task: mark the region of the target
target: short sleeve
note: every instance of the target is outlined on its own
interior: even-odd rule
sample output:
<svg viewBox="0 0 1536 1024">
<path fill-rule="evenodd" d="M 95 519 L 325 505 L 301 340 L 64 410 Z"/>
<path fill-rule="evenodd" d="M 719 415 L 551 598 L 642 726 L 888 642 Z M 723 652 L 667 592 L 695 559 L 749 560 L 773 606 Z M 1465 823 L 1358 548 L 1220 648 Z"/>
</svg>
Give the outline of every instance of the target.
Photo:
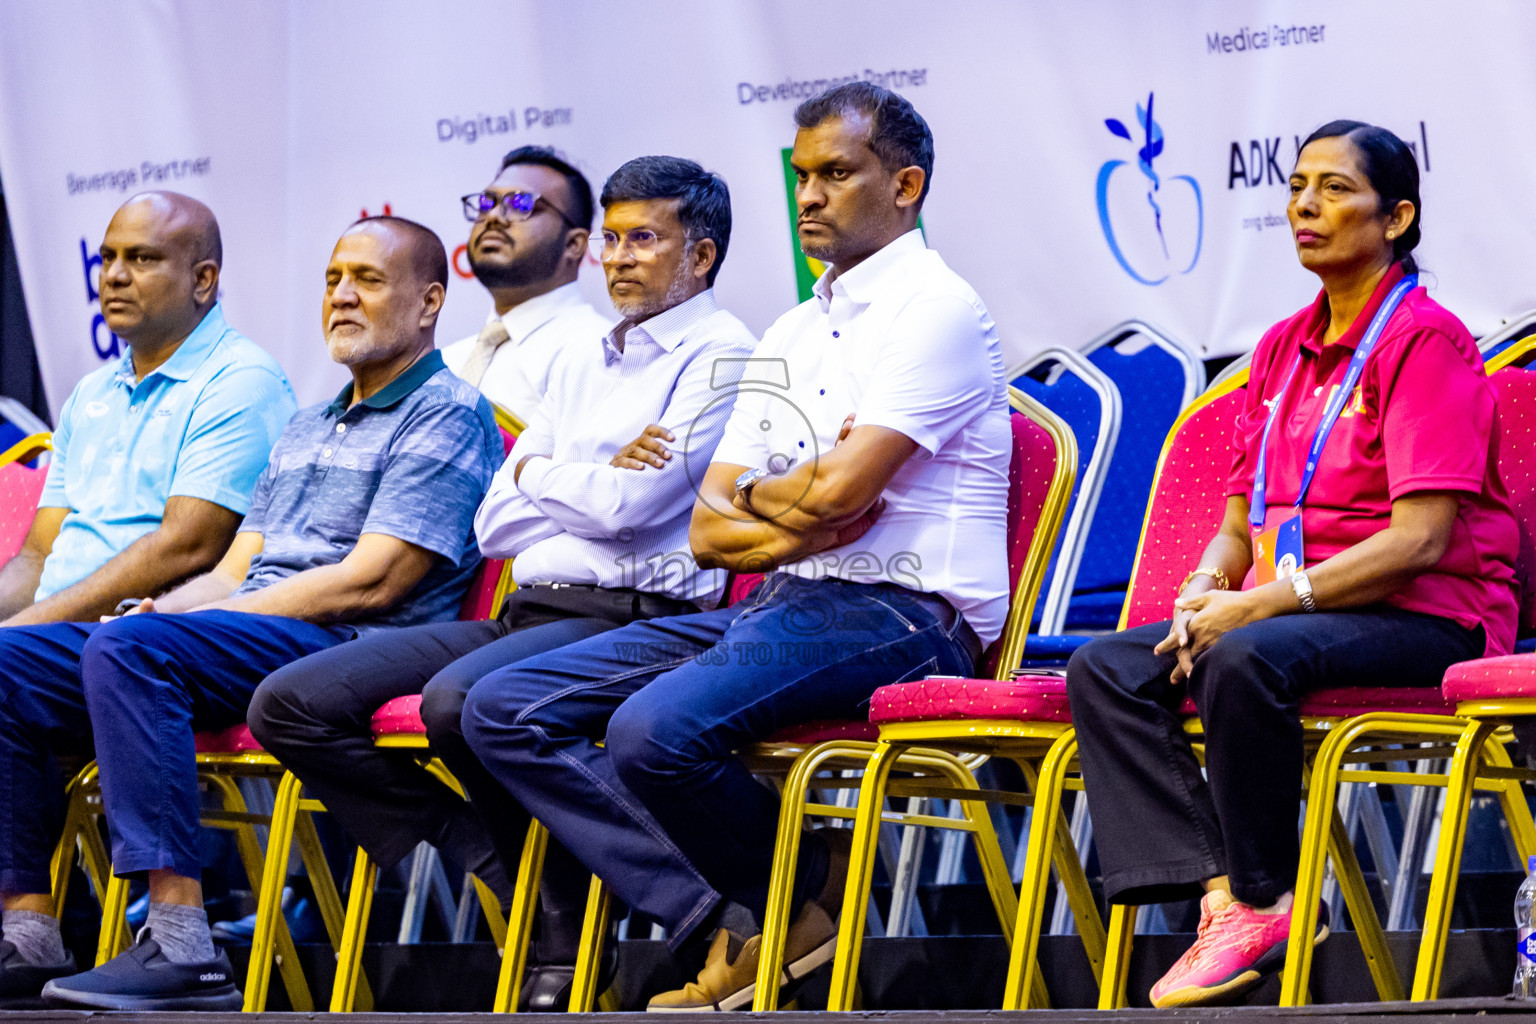
<svg viewBox="0 0 1536 1024">
<path fill-rule="evenodd" d="M 56 427 L 51 436 L 52 451 L 48 471 L 38 504 L 38 508 L 70 508 L 66 487 L 66 469 L 72 432 L 73 409 L 79 392 L 77 387 L 67 398 L 60 412 Z"/>
<path fill-rule="evenodd" d="M 1480 493 L 1484 488 L 1497 400 L 1485 378 L 1447 338 L 1437 332 L 1423 332 L 1401 348 L 1397 359 L 1376 366 L 1382 422 L 1382 446 L 1386 462 L 1389 496 L 1393 500 L 1414 491 L 1445 490 Z"/>
<path fill-rule="evenodd" d="M 932 456 L 979 413 L 990 406 L 996 387 L 985 328 L 979 311 L 959 296 L 942 295 L 914 300 L 901 311 L 880 350 L 868 389 L 856 412 L 856 425 L 884 427 L 904 434 Z"/>
<path fill-rule="evenodd" d="M 488 403 L 482 397 L 475 408 L 447 400 L 419 409 L 397 433 L 387 454 L 384 471 L 360 533 L 375 533 L 391 536 L 441 555 L 454 565 L 460 565 L 471 535 L 474 516 L 500 460 L 501 444 Z"/>
<path fill-rule="evenodd" d="M 217 375 L 199 395 L 179 451 L 168 495 L 196 498 L 218 504 L 238 514 L 247 513 L 256 483 L 267 465 L 272 449 L 295 410 L 295 400 L 287 383 L 263 367 L 237 367 Z"/>
<path fill-rule="evenodd" d="M 738 393 L 720 441 L 710 462 L 754 468 L 766 468 L 771 454 L 765 433 L 755 425 L 763 421 L 767 396 L 754 389 Z"/>
<path fill-rule="evenodd" d="M 276 476 L 280 468 L 281 452 L 275 447 L 272 456 L 258 478 L 254 489 L 249 508 L 237 533 L 255 533 L 266 534 L 265 521 Z"/>
</svg>

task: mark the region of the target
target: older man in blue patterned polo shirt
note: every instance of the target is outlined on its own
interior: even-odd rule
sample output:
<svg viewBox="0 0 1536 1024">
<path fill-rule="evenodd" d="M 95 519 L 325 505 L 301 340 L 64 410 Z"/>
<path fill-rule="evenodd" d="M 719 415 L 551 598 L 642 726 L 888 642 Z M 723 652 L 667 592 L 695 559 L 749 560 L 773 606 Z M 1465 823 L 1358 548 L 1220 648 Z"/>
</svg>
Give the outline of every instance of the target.
<svg viewBox="0 0 1536 1024">
<path fill-rule="evenodd" d="M 328 268 L 323 324 L 331 357 L 349 368 L 354 379 L 332 403 L 299 412 L 282 434 L 230 550 L 214 570 L 114 621 L 9 630 L 0 645 L 0 682 L 14 694 L 0 709 L 0 887 L 7 940 L 14 915 L 47 899 L 49 855 L 56 840 L 60 794 L 48 770 L 50 755 L 92 734 L 117 874 L 148 873 L 150 892 L 149 922 L 134 948 L 91 972 L 48 980 L 41 995 L 53 1004 L 118 1009 L 237 1009 L 241 1002 L 226 955 L 214 951 L 201 905 L 193 729 L 218 729 L 243 721 L 252 691 L 274 669 L 370 630 L 452 619 L 479 559 L 471 521 L 503 452 L 488 402 L 445 368 L 432 343 L 447 277 L 444 248 L 430 230 L 394 217 L 358 221 L 338 242 Z M 0 993 L 20 994 L 47 973 L 72 973 L 62 951 L 52 964 L 0 949 Z"/>
</svg>

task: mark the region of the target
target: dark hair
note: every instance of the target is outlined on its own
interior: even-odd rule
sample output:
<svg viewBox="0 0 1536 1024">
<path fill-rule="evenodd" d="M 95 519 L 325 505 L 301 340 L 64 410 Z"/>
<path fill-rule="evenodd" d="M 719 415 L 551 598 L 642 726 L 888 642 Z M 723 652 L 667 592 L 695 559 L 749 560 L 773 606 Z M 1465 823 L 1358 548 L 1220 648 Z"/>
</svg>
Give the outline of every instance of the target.
<svg viewBox="0 0 1536 1024">
<path fill-rule="evenodd" d="M 603 187 L 600 200 L 604 209 L 618 202 L 663 199 L 679 199 L 678 217 L 690 240 L 712 239 L 716 248 L 715 259 L 706 277 L 706 284 L 712 286 L 725 257 L 731 232 L 732 220 L 729 190 L 723 178 L 691 160 L 668 156 L 645 156 L 629 160 L 610 175 Z"/>
<path fill-rule="evenodd" d="M 430 229 L 412 220 L 392 215 L 376 215 L 361 218 L 353 223 L 348 231 L 363 224 L 378 223 L 402 230 L 412 238 L 412 254 L 414 269 L 426 280 L 440 284 L 446 289 L 448 282 L 448 264 L 446 252 L 440 238 Z"/>
<path fill-rule="evenodd" d="M 925 174 L 919 205 L 926 198 L 931 182 L 933 163 L 933 138 L 928 124 L 905 97 L 869 82 L 854 82 L 831 88 L 801 103 L 795 110 L 794 117 L 797 127 L 804 129 L 813 128 L 830 118 L 856 113 L 867 116 L 871 123 L 868 144 L 886 170 L 893 172 L 909 166 L 918 166 Z"/>
<path fill-rule="evenodd" d="M 547 146 L 529 145 L 515 148 L 503 158 L 500 170 L 519 164 L 530 164 L 546 167 L 562 175 L 565 179 L 571 201 L 571 208 L 565 212 L 578 226 L 590 229 L 594 215 L 594 204 L 592 188 L 585 175 L 556 150 Z"/>
<path fill-rule="evenodd" d="M 1381 213 L 1388 214 L 1403 200 L 1410 202 L 1414 208 L 1414 215 L 1408 227 L 1393 242 L 1393 259 L 1402 263 L 1405 273 L 1417 272 L 1417 262 L 1411 254 L 1419 243 L 1421 235 L 1422 205 L 1419 192 L 1420 175 L 1414 152 L 1397 136 L 1387 129 L 1354 120 L 1335 120 L 1315 130 L 1302 144 L 1301 149 L 1320 139 L 1346 136 L 1360 153 L 1362 169 L 1372 187 L 1380 195 Z"/>
</svg>

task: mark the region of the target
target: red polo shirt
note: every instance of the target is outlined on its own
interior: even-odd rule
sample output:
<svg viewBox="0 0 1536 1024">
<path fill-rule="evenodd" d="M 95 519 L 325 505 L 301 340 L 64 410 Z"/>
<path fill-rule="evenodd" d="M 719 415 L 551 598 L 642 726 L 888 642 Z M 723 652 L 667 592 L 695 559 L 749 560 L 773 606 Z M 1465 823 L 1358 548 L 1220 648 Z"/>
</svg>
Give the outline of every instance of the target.
<svg viewBox="0 0 1536 1024">
<path fill-rule="evenodd" d="M 1488 655 L 1509 653 L 1515 640 L 1518 611 L 1514 566 L 1518 548 L 1518 530 L 1497 465 L 1499 429 L 1495 400 L 1474 341 L 1462 323 L 1419 288 L 1410 291 L 1393 314 L 1366 364 L 1355 393 L 1328 437 L 1302 513 L 1306 565 L 1315 565 L 1389 526 L 1392 499 L 1421 490 L 1457 492 L 1461 503 L 1446 551 L 1437 566 L 1385 600 L 1390 605 L 1449 618 L 1466 627 L 1485 626 Z M 1266 529 L 1291 516 L 1308 452 L 1329 394 L 1340 385 L 1354 351 L 1387 293 L 1405 275 L 1394 265 L 1345 335 L 1332 345 L 1321 343 L 1328 324 L 1326 295 L 1267 332 L 1254 353 L 1245 406 L 1237 422 L 1228 493 L 1250 496 L 1265 421 L 1298 351 L 1302 357 L 1271 434 L 1267 466 Z M 1243 589 L 1255 585 L 1250 571 Z"/>
</svg>

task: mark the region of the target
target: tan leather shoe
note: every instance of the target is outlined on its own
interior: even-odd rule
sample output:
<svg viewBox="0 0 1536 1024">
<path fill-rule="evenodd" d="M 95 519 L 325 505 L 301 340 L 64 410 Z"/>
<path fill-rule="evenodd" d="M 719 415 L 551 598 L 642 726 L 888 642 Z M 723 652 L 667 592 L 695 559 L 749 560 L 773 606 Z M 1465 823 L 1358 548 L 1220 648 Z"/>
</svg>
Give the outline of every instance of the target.
<svg viewBox="0 0 1536 1024">
<path fill-rule="evenodd" d="M 697 979 L 679 990 L 658 994 L 648 1003 L 647 1012 L 718 1012 L 749 1008 L 753 1000 L 761 943 L 761 934 L 744 939 L 721 928 L 713 940 L 703 969 Z M 815 901 L 808 901 L 786 935 L 784 984 L 799 980 L 832 958 L 837 938 L 837 927 L 825 910 Z"/>
</svg>

